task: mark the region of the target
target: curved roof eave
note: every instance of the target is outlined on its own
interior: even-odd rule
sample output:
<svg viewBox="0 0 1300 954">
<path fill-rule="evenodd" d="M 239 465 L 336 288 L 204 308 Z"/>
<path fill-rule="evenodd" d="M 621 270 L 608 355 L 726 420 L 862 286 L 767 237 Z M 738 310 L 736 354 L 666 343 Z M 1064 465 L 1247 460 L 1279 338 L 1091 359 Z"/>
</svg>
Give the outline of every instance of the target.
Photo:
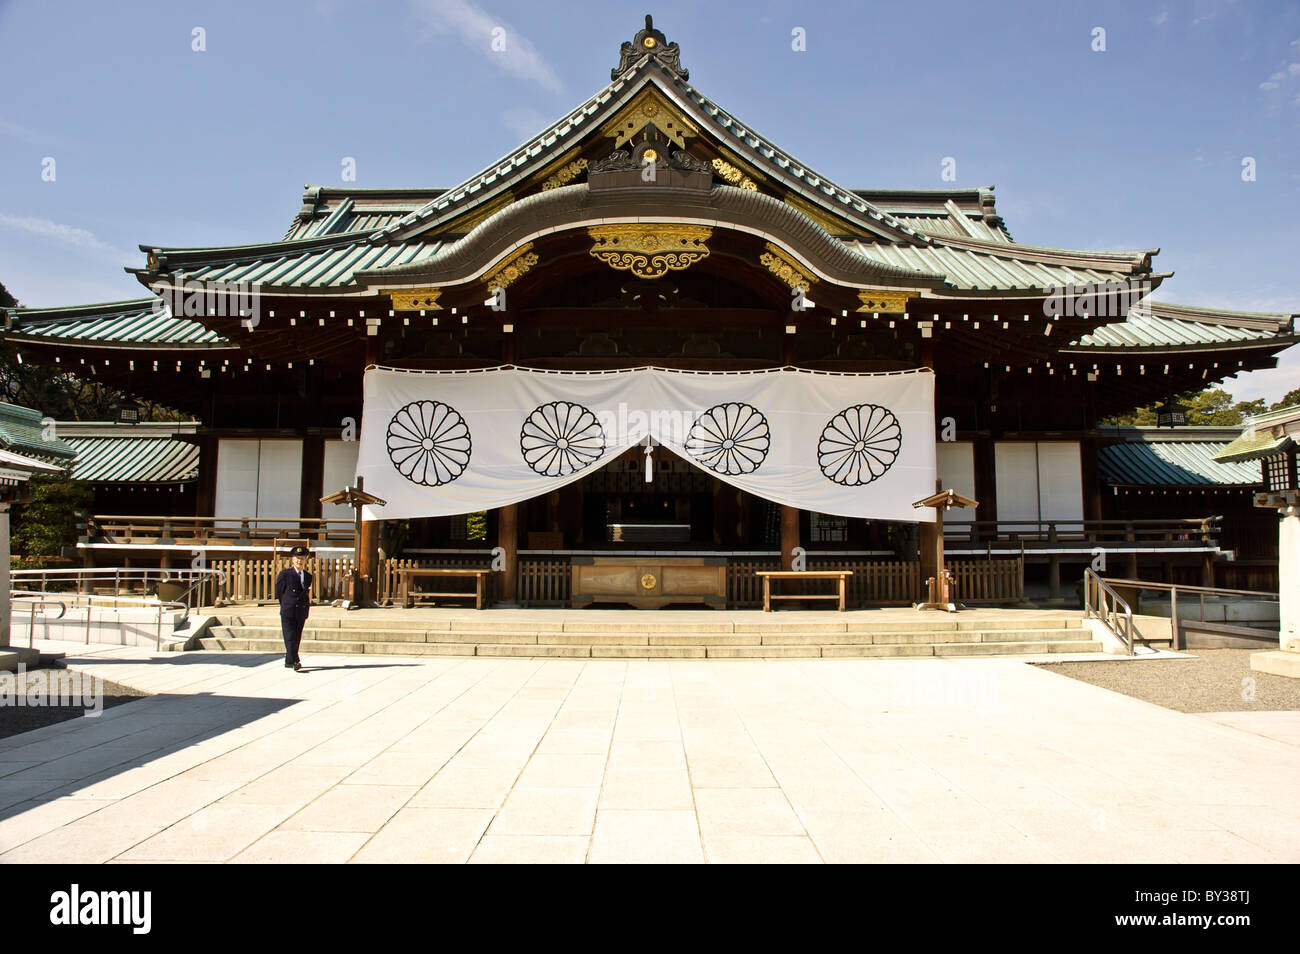
<svg viewBox="0 0 1300 954">
<path fill-rule="evenodd" d="M 858 287 L 886 284 L 899 287 L 935 287 L 945 282 L 945 275 L 898 267 L 874 260 L 833 237 L 802 212 L 769 195 L 728 186 L 713 186 L 708 192 L 662 187 L 654 191 L 613 189 L 593 191 L 584 183 L 537 193 L 502 208 L 457 241 L 451 242 L 428 258 L 398 266 L 356 271 L 356 281 L 370 283 L 456 284 L 478 278 L 511 251 L 540 236 L 612 222 L 687 222 L 742 231 L 769 240 L 791 253 L 820 278 L 840 284 Z"/>
</svg>

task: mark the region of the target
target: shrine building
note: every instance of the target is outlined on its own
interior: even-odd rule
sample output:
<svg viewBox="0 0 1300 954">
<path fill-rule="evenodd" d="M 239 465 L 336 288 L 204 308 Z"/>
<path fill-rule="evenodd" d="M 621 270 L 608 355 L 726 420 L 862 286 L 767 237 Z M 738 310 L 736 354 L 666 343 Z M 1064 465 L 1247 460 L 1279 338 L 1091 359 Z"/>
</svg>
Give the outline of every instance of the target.
<svg viewBox="0 0 1300 954">
<path fill-rule="evenodd" d="M 1233 556 L 1266 564 L 1277 555 L 1245 529 L 1259 466 L 1211 461 L 1233 435 L 1099 427 L 1105 418 L 1267 367 L 1296 340 L 1295 315 L 1240 313 L 1161 302 L 1151 297 L 1169 274 L 1154 264 L 1158 249 L 1087 251 L 1019 244 L 997 210 L 993 188 L 891 189 L 838 184 L 804 164 L 693 86 L 678 47 L 648 20 L 622 48 L 608 84 L 551 126 L 450 188 L 307 188 L 280 238 L 222 249 L 142 246 L 143 260 L 127 268 L 149 293 L 132 301 L 6 311 L 2 335 L 28 361 L 54 365 L 185 413 L 185 425 L 96 424 L 62 436 L 101 455 L 95 505 L 77 547 L 86 566 L 244 564 L 240 597 L 260 597 L 289 541 L 306 540 L 323 566 L 317 598 L 335 599 L 354 559 L 374 598 L 392 598 L 394 566 L 493 567 L 496 601 L 541 606 L 625 601 L 576 567 L 689 567 L 695 575 L 685 600 L 744 607 L 758 600 L 754 572 L 792 566 L 854 569 L 850 598 L 854 606 L 914 602 L 935 568 L 933 515 L 910 507 L 942 486 L 979 503 L 944 518 L 943 541 L 961 599 L 999 603 L 1072 596 L 1083 568 L 1103 553 L 1111 572 L 1231 587 Z M 320 499 L 358 482 L 386 503 L 367 508 L 357 539 L 352 509 Z M 678 434 L 652 414 L 683 412 Z"/>
</svg>

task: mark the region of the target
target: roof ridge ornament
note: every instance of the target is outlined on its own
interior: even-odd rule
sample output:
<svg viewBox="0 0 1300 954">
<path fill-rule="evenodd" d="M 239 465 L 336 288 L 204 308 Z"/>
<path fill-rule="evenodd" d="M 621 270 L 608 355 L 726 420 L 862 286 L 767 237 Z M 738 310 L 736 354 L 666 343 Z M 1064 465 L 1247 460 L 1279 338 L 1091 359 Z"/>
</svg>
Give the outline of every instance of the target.
<svg viewBox="0 0 1300 954">
<path fill-rule="evenodd" d="M 618 66 L 611 70 L 611 79 L 616 80 L 646 56 L 652 57 L 662 66 L 683 80 L 689 80 L 689 71 L 682 67 L 679 60 L 680 52 L 677 42 L 669 43 L 662 32 L 654 28 L 651 14 L 645 16 L 645 28 L 637 33 L 632 42 L 623 42 L 620 49 L 620 61 Z"/>
</svg>

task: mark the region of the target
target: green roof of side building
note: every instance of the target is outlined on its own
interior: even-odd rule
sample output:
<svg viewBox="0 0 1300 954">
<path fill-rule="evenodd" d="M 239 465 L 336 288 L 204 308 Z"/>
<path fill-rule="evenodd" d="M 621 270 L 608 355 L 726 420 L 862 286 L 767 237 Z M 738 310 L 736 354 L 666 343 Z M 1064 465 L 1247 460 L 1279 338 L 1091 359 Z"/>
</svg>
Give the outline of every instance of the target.
<svg viewBox="0 0 1300 954">
<path fill-rule="evenodd" d="M 108 348 L 123 347 L 135 349 L 152 347 L 171 348 L 179 345 L 198 348 L 234 348 L 229 341 L 194 318 L 173 316 L 163 300 L 154 297 L 58 308 L 11 308 L 5 310 L 5 339 L 11 341 L 94 343 L 96 347 Z"/>
<path fill-rule="evenodd" d="M 72 471 L 73 478 L 99 484 L 137 484 L 160 485 L 187 483 L 197 479 L 200 451 L 197 445 L 181 438 L 196 433 L 198 425 L 195 421 L 176 422 L 107 423 L 97 422 L 59 422 L 58 429 L 77 454 Z"/>
<path fill-rule="evenodd" d="M 1101 448 L 1098 461 L 1100 476 L 1111 487 L 1173 487 L 1178 488 L 1251 487 L 1261 482 L 1259 462 L 1226 463 L 1216 457 L 1227 447 L 1236 432 L 1235 428 L 1189 426 L 1170 429 L 1143 427 L 1103 427 L 1099 429 L 1103 438 L 1119 438 L 1118 442 Z"/>
<path fill-rule="evenodd" d="M 1242 433 L 1221 451 L 1216 460 L 1226 462 L 1258 461 L 1263 458 L 1283 453 L 1300 443 L 1300 404 L 1263 413 L 1256 416 L 1248 422 Z"/>
<path fill-rule="evenodd" d="M 37 410 L 9 403 L 0 403 L 0 448 L 22 454 L 33 456 L 37 459 L 52 463 L 65 464 L 75 457 L 76 450 L 53 433 L 44 422 L 48 420 Z"/>
</svg>

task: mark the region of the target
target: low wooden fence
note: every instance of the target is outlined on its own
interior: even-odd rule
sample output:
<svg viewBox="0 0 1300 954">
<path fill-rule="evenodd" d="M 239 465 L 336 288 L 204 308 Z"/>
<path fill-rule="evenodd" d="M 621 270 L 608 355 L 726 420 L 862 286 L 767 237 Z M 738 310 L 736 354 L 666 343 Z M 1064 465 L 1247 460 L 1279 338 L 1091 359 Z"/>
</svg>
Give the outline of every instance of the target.
<svg viewBox="0 0 1300 954">
<path fill-rule="evenodd" d="M 846 597 L 850 606 L 905 605 L 921 600 L 922 584 L 919 562 L 811 557 L 807 565 L 809 570 L 852 570 Z M 956 579 L 956 597 L 964 602 L 1018 602 L 1024 597 L 1024 562 L 1020 557 L 947 561 Z M 280 571 L 290 565 L 288 560 L 268 559 L 211 561 L 211 567 L 222 571 L 226 578 L 220 593 L 204 592 L 202 602 L 213 603 L 217 596 L 237 602 L 274 602 L 274 583 Z M 570 562 L 567 556 L 526 556 L 519 559 L 517 599 L 524 606 L 568 606 L 570 597 Z M 490 568 L 492 556 L 487 553 L 380 561 L 376 597 L 381 604 L 395 601 L 400 588 L 399 570 L 406 568 Z M 762 605 L 762 586 L 756 572 L 781 569 L 778 558 L 735 558 L 727 565 L 727 597 L 730 607 L 749 607 Z M 353 564 L 352 558 L 310 558 L 306 569 L 313 574 L 312 599 L 318 603 L 348 598 Z M 810 581 L 808 593 L 825 592 L 825 588 Z M 489 582 L 489 599 L 504 599 Z"/>
<path fill-rule="evenodd" d="M 1024 561 L 1020 558 L 993 558 L 995 559 L 946 560 L 945 565 L 954 575 L 955 598 L 962 602 L 1021 602 L 1024 597 Z"/>
<path fill-rule="evenodd" d="M 561 556 L 545 557 L 521 557 L 519 561 L 518 584 L 518 600 L 525 606 L 568 606 L 571 592 L 571 568 L 569 558 Z"/>
<path fill-rule="evenodd" d="M 279 572 L 291 565 L 288 559 L 265 558 L 252 560 L 211 560 L 210 567 L 225 573 L 225 583 L 220 588 L 220 597 L 238 602 L 269 602 L 275 600 L 274 589 Z M 306 569 L 312 576 L 311 595 L 313 602 L 326 602 L 347 598 L 349 581 L 353 570 L 352 558 L 308 558 Z M 216 594 L 209 591 L 203 594 L 204 602 L 215 602 Z"/>
</svg>

